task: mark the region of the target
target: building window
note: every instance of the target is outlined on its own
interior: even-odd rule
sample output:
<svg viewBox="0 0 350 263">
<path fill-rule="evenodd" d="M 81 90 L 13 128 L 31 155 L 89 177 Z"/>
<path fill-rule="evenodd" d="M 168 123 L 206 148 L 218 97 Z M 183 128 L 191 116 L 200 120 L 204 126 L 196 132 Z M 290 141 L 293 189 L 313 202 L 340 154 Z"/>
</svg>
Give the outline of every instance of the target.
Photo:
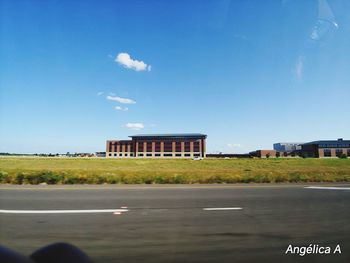
<svg viewBox="0 0 350 263">
<path fill-rule="evenodd" d="M 126 152 L 125 157 L 128 157 L 128 153 L 127 154 Z"/>
<path fill-rule="evenodd" d="M 150 142 L 147 142 L 147 146 L 146 149 L 147 147 L 147 152 L 152 152 L 152 141 L 148 141 Z"/>
<path fill-rule="evenodd" d="M 160 157 L 162 155 L 158 153 L 155 154 L 156 157 Z"/>
<path fill-rule="evenodd" d="M 176 154 L 176 157 L 181 157 L 181 154 Z"/>
<path fill-rule="evenodd" d="M 165 141 L 164 144 L 164 152 L 172 152 L 172 142 L 170 141 Z"/>
<path fill-rule="evenodd" d="M 178 141 L 176 143 L 176 152 L 181 152 L 181 143 L 182 142 Z"/>
<path fill-rule="evenodd" d="M 343 150 L 341 149 L 336 149 L 336 156 L 338 157 L 343 154 Z"/>
<path fill-rule="evenodd" d="M 118 155 L 121 157 L 124 155 L 121 153 Z"/>
<path fill-rule="evenodd" d="M 155 141 L 155 152 L 160 152 L 160 141 Z"/>
<path fill-rule="evenodd" d="M 174 155 L 170 154 L 164 154 L 164 157 L 172 157 Z"/>
<path fill-rule="evenodd" d="M 190 152 L 190 141 L 186 141 L 185 144 L 185 152 Z"/>
<path fill-rule="evenodd" d="M 133 157 L 135 155 L 132 153 L 131 152 L 130 157 Z"/>
<path fill-rule="evenodd" d="M 139 149 L 136 149 L 140 152 L 143 152 L 143 141 L 139 141 L 138 143 L 138 147 L 137 148 Z"/>
<path fill-rule="evenodd" d="M 185 154 L 185 157 L 190 157 L 192 155 L 190 154 Z"/>
<path fill-rule="evenodd" d="M 107 154 L 110 156 L 112 156 L 112 153 Z"/>
<path fill-rule="evenodd" d="M 199 152 L 200 144 L 200 142 L 199 141 L 195 141 L 194 144 L 194 152 Z"/>
<path fill-rule="evenodd" d="M 143 153 L 139 153 L 138 155 L 139 157 L 143 157 L 145 155 Z"/>
<path fill-rule="evenodd" d="M 329 149 L 324 149 L 324 157 L 331 157 L 331 150 Z"/>
<path fill-rule="evenodd" d="M 148 157 L 152 157 L 152 154 L 151 153 L 147 153 L 146 156 Z"/>
</svg>

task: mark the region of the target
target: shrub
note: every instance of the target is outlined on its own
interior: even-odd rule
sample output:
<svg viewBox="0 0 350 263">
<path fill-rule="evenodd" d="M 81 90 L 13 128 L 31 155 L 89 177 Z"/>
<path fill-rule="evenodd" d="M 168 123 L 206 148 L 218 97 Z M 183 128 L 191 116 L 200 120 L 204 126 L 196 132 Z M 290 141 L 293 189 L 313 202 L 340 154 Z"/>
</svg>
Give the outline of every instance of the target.
<svg viewBox="0 0 350 263">
<path fill-rule="evenodd" d="M 343 153 L 339 155 L 338 158 L 343 159 L 347 159 L 347 155 Z"/>
<path fill-rule="evenodd" d="M 8 183 L 8 178 L 9 180 L 8 176 L 9 177 L 7 172 L 1 171 L 0 172 L 0 183 Z"/>
</svg>

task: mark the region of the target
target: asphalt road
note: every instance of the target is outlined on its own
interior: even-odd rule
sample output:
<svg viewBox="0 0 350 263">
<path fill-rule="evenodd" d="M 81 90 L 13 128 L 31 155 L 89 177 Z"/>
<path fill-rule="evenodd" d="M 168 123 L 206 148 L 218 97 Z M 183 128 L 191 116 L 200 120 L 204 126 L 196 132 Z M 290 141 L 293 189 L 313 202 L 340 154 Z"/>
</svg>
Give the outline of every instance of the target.
<svg viewBox="0 0 350 263">
<path fill-rule="evenodd" d="M 118 214 L 110 213 L 28 214 L 16 214 L 0 213 L 0 243 L 27 254 L 42 246 L 53 242 L 64 241 L 77 245 L 91 256 L 97 263 L 123 262 L 263 262 L 350 262 L 350 194 L 349 185 L 334 185 L 345 189 L 314 189 L 306 188 L 302 185 L 245 185 L 223 186 L 208 185 L 204 186 L 24 186 L 0 186 L 0 209 L 13 210 L 66 210 L 115 209 L 127 206 L 128 211 Z M 287 248 L 290 244 L 294 246 L 308 246 L 312 244 L 332 248 L 332 254 L 324 255 L 311 255 L 285 254 Z M 242 210 L 220 210 L 208 211 L 203 208 L 226 208 L 239 206 Z M 333 254 L 333 249 L 339 244 L 342 254 Z"/>
</svg>

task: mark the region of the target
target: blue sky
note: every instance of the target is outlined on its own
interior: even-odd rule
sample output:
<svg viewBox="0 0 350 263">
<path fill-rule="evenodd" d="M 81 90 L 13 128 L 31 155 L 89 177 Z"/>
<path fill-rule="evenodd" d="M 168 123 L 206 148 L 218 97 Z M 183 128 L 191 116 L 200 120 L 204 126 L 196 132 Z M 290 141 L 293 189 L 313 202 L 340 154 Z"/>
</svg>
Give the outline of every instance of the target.
<svg viewBox="0 0 350 263">
<path fill-rule="evenodd" d="M 125 139 L 130 135 L 140 133 L 155 133 L 200 132 L 208 135 L 208 152 L 245 152 L 257 149 L 270 149 L 275 142 L 295 141 L 300 142 L 321 139 L 350 138 L 350 2 L 345 0 L 299 1 L 295 0 L 273 1 L 204 1 L 111 1 L 17 1 L 3 0 L 0 4 L 1 15 L 0 52 L 0 152 L 81 152 L 104 151 L 106 139 Z"/>
</svg>

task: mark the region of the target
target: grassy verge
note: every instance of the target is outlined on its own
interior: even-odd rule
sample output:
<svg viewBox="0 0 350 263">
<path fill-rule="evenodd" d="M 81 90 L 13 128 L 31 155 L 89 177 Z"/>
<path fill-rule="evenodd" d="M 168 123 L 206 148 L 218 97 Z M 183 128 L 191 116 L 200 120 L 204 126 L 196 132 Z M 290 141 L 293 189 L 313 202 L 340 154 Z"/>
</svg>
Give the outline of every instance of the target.
<svg viewBox="0 0 350 263">
<path fill-rule="evenodd" d="M 350 182 L 350 159 L 231 159 L 227 160 L 217 159 L 208 159 L 201 161 L 178 159 L 101 159 L 55 158 L 20 158 L 6 157 L 0 159 L 0 183 L 19 184 L 38 184 L 42 183 L 53 184 L 101 184 L 105 183 L 112 184 L 150 184 L 154 183 L 165 184 L 222 183 L 247 183 L 292 182 Z"/>
</svg>

